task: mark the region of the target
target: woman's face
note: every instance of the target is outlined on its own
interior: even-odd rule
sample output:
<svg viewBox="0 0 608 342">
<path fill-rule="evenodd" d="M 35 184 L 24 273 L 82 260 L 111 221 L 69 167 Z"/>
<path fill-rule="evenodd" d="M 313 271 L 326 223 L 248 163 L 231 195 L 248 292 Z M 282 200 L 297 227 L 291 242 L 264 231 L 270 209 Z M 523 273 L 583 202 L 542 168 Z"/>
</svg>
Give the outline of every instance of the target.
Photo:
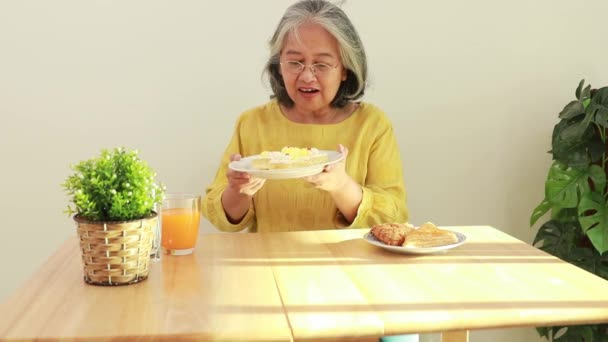
<svg viewBox="0 0 608 342">
<path fill-rule="evenodd" d="M 316 112 L 330 109 L 330 105 L 338 90 L 342 81 L 346 79 L 346 71 L 343 67 L 340 60 L 339 47 L 337 40 L 327 31 L 317 24 L 304 24 L 298 28 L 299 42 L 291 33 L 287 36 L 280 55 L 282 64 L 280 69 L 285 85 L 288 94 L 295 104 L 295 109 L 304 112 Z M 297 61 L 307 66 L 299 73 L 293 73 L 287 65 L 288 61 Z M 331 67 L 328 72 L 321 72 L 318 67 L 314 74 L 309 66 L 319 63 L 325 64 Z"/>
</svg>

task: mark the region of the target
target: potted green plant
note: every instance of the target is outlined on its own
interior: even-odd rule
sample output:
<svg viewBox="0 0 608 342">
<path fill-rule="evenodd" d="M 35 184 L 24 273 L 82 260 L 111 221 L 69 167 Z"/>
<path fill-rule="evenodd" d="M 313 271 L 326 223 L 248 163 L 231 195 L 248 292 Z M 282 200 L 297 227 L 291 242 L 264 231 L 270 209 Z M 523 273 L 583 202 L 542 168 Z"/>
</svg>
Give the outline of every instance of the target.
<svg viewBox="0 0 608 342">
<path fill-rule="evenodd" d="M 135 283 L 147 278 L 150 255 L 157 228 L 157 214 L 154 210 L 156 204 L 161 202 L 164 194 L 164 188 L 156 182 L 156 175 L 146 162 L 140 159 L 136 150 L 128 150 L 124 148 L 115 148 L 111 150 L 102 150 L 99 156 L 71 165 L 74 173 L 68 176 L 62 186 L 71 198 L 66 213 L 74 218 L 77 228 L 84 267 L 84 279 L 88 284 L 103 285 L 119 285 Z"/>
<path fill-rule="evenodd" d="M 575 92 L 576 99 L 568 103 L 559 114 L 560 121 L 555 125 L 552 136 L 552 150 L 553 161 L 545 183 L 545 197 L 534 210 L 529 221 L 532 226 L 549 211 L 551 217 L 540 227 L 532 244 L 547 252 L 608 280 L 608 191 L 607 184 L 608 158 L 608 87 L 592 90 L 590 85 L 585 86 L 582 79 Z M 537 329 L 540 335 L 552 341 L 608 341 L 608 324 L 598 325 L 545 327 Z"/>
</svg>

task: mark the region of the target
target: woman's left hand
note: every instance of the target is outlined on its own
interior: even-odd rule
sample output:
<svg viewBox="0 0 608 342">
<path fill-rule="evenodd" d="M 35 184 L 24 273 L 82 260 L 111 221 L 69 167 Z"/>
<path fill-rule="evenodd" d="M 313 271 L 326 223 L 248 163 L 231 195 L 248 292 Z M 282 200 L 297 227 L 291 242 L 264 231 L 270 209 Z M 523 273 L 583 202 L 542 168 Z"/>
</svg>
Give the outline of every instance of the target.
<svg viewBox="0 0 608 342">
<path fill-rule="evenodd" d="M 341 161 L 331 165 L 326 166 L 322 172 L 318 174 L 306 177 L 304 179 L 319 189 L 327 191 L 331 193 L 343 189 L 345 185 L 351 177 L 346 173 L 345 166 L 346 159 L 348 155 L 348 149 L 341 144 L 339 146 L 339 152 L 345 156 Z"/>
</svg>

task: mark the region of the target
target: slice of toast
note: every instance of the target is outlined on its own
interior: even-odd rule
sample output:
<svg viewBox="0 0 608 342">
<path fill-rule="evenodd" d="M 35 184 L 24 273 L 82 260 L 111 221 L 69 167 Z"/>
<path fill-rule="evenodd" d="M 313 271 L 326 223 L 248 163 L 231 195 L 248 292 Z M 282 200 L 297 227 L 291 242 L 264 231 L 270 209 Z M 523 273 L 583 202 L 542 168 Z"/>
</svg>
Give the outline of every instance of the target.
<svg viewBox="0 0 608 342">
<path fill-rule="evenodd" d="M 405 247 L 435 247 L 452 244 L 458 242 L 458 237 L 452 232 L 446 230 L 440 229 L 432 223 L 428 222 L 417 229 L 411 231 L 406 235 L 402 245 Z"/>
<path fill-rule="evenodd" d="M 251 164 L 254 169 L 263 170 L 284 169 L 304 167 L 326 163 L 329 159 L 329 157 L 327 153 L 316 148 L 283 147 L 280 151 L 264 151 L 254 158 L 252 159 Z"/>
</svg>

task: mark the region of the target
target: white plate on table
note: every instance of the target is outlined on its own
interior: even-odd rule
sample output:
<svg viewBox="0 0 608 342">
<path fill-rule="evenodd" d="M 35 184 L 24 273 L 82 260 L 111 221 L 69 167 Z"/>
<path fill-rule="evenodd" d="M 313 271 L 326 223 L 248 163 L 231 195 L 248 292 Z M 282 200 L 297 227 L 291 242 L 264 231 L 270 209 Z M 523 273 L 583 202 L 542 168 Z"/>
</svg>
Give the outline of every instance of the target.
<svg viewBox="0 0 608 342">
<path fill-rule="evenodd" d="M 233 161 L 229 163 L 229 168 L 235 171 L 245 172 L 255 177 L 267 179 L 287 179 L 300 178 L 321 173 L 325 166 L 336 163 L 344 159 L 344 157 L 340 152 L 328 150 L 320 150 L 320 152 L 328 154 L 328 161 L 324 163 L 305 167 L 281 169 L 261 170 L 253 168 L 252 164 L 252 160 L 259 157 L 257 155 L 245 157 L 238 161 Z"/>
<path fill-rule="evenodd" d="M 393 246 L 385 244 L 377 239 L 370 231 L 364 235 L 364 240 L 373 245 L 380 247 L 389 251 L 404 254 L 425 254 L 434 253 L 451 249 L 459 246 L 463 244 L 466 240 L 466 236 L 460 232 L 450 231 L 457 236 L 458 242 L 451 244 L 439 246 L 431 247 L 415 247 Z"/>
</svg>

